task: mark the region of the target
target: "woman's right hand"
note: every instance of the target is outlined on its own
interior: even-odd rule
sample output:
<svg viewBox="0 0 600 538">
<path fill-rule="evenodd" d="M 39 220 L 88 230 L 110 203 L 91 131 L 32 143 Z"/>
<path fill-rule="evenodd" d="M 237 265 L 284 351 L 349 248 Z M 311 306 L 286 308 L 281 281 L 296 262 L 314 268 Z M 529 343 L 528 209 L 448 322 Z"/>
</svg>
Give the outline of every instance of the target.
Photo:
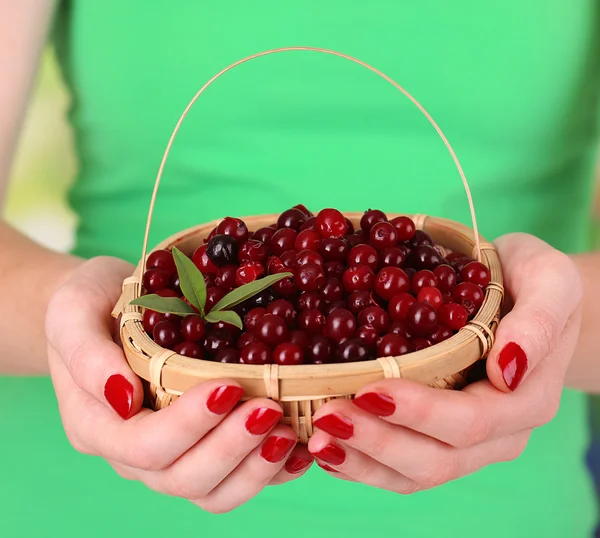
<svg viewBox="0 0 600 538">
<path fill-rule="evenodd" d="M 221 513 L 234 509 L 258 494 L 266 485 L 284 483 L 300 476 L 307 470 L 313 459 L 304 446 L 296 445 L 297 437 L 291 428 L 278 424 L 282 410 L 277 403 L 267 399 L 252 399 L 233 409 L 243 394 L 238 383 L 225 379 L 206 382 L 188 391 L 170 406 L 157 412 L 142 408 L 143 390 L 139 378 L 130 370 L 121 349 L 114 341 L 115 325 L 110 313 L 119 296 L 123 279 L 132 273 L 132 266 L 118 259 L 103 257 L 84 262 L 54 295 L 48 309 L 46 325 L 50 369 L 66 434 L 77 451 L 104 457 L 121 477 L 141 481 L 154 490 L 171 495 L 187 498 L 208 512 Z"/>
</svg>

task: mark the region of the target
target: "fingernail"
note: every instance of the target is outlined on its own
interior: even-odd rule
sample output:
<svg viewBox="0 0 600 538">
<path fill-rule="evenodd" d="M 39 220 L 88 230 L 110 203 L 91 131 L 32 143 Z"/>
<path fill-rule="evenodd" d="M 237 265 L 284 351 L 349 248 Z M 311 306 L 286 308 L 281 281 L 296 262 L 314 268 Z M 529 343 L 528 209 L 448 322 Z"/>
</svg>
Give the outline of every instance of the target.
<svg viewBox="0 0 600 538">
<path fill-rule="evenodd" d="M 519 386 L 528 368 L 528 359 L 523 349 L 516 342 L 508 342 L 501 351 L 498 358 L 498 363 L 501 369 L 504 381 L 510 390 L 513 391 Z"/>
<path fill-rule="evenodd" d="M 301 472 L 309 466 L 312 462 L 312 460 L 307 460 L 296 456 L 292 456 L 285 462 L 285 469 L 288 473 L 293 474 L 297 474 Z"/>
<path fill-rule="evenodd" d="M 248 432 L 254 435 L 261 435 L 266 433 L 278 423 L 282 416 L 282 412 L 268 407 L 256 408 L 248 417 L 246 421 L 245 426 Z"/>
<path fill-rule="evenodd" d="M 219 387 L 212 392 L 208 398 L 206 404 L 208 409 L 213 413 L 219 415 L 225 414 L 232 410 L 242 397 L 243 393 L 243 389 L 236 386 L 229 386 L 225 385 Z"/>
<path fill-rule="evenodd" d="M 132 408 L 133 402 L 134 389 L 132 385 L 125 377 L 120 374 L 114 374 L 107 379 L 104 390 L 104 395 L 107 401 L 114 410 L 124 419 L 128 418 Z"/>
<path fill-rule="evenodd" d="M 314 457 L 324 461 L 333 465 L 340 465 L 345 461 L 346 455 L 345 451 L 340 447 L 336 444 L 330 443 L 318 452 L 312 454 Z"/>
<path fill-rule="evenodd" d="M 334 473 L 337 473 L 340 472 L 335 469 L 324 463 L 318 462 L 317 461 L 318 466 L 325 470 L 326 471 Z"/>
<path fill-rule="evenodd" d="M 327 414 L 314 421 L 314 426 L 330 434 L 331 435 L 340 439 L 348 439 L 352 437 L 354 430 L 353 422 L 348 418 L 344 416 L 336 414 Z"/>
<path fill-rule="evenodd" d="M 276 436 L 269 436 L 261 447 L 261 454 L 262 458 L 271 463 L 276 463 L 282 460 L 296 444 L 295 440 L 284 437 Z"/>
<path fill-rule="evenodd" d="M 380 417 L 386 417 L 391 415 L 396 411 L 396 406 L 393 399 L 387 395 L 375 392 L 367 392 L 353 399 L 354 404 L 365 411 Z"/>
</svg>

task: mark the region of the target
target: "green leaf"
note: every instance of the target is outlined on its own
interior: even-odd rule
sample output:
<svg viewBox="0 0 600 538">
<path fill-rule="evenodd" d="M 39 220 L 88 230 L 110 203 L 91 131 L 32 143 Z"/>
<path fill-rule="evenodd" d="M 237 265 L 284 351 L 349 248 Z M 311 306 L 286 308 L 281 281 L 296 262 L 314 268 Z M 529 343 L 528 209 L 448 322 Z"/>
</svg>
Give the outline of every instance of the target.
<svg viewBox="0 0 600 538">
<path fill-rule="evenodd" d="M 271 286 L 275 283 L 286 278 L 294 276 L 291 272 L 286 272 L 268 276 L 244 285 L 232 291 L 221 299 L 211 310 L 211 313 L 231 308 L 241 303 Z"/>
<path fill-rule="evenodd" d="M 176 297 L 164 297 L 154 294 L 150 294 L 138 298 L 130 302 L 130 305 L 139 306 L 162 313 L 170 313 L 181 316 L 198 313 L 191 306 L 181 299 Z"/>
<path fill-rule="evenodd" d="M 206 301 L 206 287 L 204 277 L 201 272 L 191 260 L 177 248 L 173 247 L 172 251 L 177 268 L 178 274 L 180 281 L 180 287 L 183 294 L 193 306 L 194 306 L 203 314 Z"/>
<path fill-rule="evenodd" d="M 230 311 L 211 311 L 206 315 L 205 320 L 210 323 L 214 323 L 223 322 L 234 326 L 240 329 L 244 328 L 240 316 L 236 312 Z"/>
</svg>

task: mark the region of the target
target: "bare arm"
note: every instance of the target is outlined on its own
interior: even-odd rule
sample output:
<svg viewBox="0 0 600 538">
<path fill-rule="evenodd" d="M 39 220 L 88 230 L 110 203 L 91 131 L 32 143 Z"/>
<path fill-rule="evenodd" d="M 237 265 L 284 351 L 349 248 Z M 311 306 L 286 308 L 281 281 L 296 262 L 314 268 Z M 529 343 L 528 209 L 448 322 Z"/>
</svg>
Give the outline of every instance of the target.
<svg viewBox="0 0 600 538">
<path fill-rule="evenodd" d="M 4 221 L 0 221 L 0 294 L 2 307 L 0 311 L 0 374 L 39 374 L 48 372 L 44 331 L 44 317 L 49 299 L 55 289 L 79 262 L 72 257 L 55 253 L 38 245 L 7 225 Z M 0 81 L 0 108 L 2 120 L 0 124 L 0 207 L 4 198 L 13 154 L 37 68 L 38 60 L 44 44 L 54 5 L 53 0 L 7 0 L 0 3 Z"/>
</svg>

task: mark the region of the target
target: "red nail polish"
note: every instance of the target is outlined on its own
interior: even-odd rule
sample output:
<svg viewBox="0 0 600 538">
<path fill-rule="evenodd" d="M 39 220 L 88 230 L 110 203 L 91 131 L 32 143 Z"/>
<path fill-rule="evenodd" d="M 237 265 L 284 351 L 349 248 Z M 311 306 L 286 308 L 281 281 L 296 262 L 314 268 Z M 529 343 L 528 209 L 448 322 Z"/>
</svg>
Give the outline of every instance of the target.
<svg viewBox="0 0 600 538">
<path fill-rule="evenodd" d="M 336 473 L 340 472 L 335 469 L 324 463 L 317 462 L 317 463 L 319 466 L 320 467 L 326 471 L 333 473 Z"/>
<path fill-rule="evenodd" d="M 269 436 L 261 447 L 261 454 L 262 458 L 271 463 L 276 463 L 282 460 L 296 444 L 295 440 L 284 437 L 276 436 Z"/>
<path fill-rule="evenodd" d="M 296 456 L 292 456 L 285 462 L 285 469 L 288 473 L 293 474 L 297 474 L 301 472 L 309 466 L 313 462 Z"/>
<path fill-rule="evenodd" d="M 254 435 L 261 435 L 266 433 L 278 423 L 282 417 L 282 412 L 271 408 L 264 407 L 255 409 L 248 417 L 246 421 L 245 426 L 248 432 Z"/>
<path fill-rule="evenodd" d="M 498 363 L 501 369 L 504 380 L 509 389 L 513 392 L 519 386 L 528 368 L 528 359 L 523 349 L 516 342 L 508 342 L 501 351 L 498 358 Z"/>
<path fill-rule="evenodd" d="M 133 402 L 134 389 L 132 385 L 125 377 L 120 374 L 113 374 L 106 382 L 104 390 L 104 395 L 107 401 L 114 410 L 124 419 L 128 418 L 132 408 Z"/>
<path fill-rule="evenodd" d="M 226 385 L 219 387 L 212 392 L 206 402 L 207 408 L 213 413 L 219 415 L 225 414 L 232 410 L 239 401 L 243 394 L 243 389 L 236 386 L 229 386 Z"/>
<path fill-rule="evenodd" d="M 318 452 L 312 454 L 314 457 L 324 461 L 333 465 L 340 465 L 345 461 L 346 455 L 345 451 L 337 445 L 330 443 Z"/>
<path fill-rule="evenodd" d="M 326 432 L 335 437 L 342 439 L 348 439 L 352 437 L 354 430 L 353 422 L 349 418 L 336 414 L 327 414 L 314 421 L 314 426 Z"/>
<path fill-rule="evenodd" d="M 363 410 L 377 416 L 384 417 L 392 415 L 396 411 L 396 406 L 393 399 L 387 395 L 375 392 L 367 392 L 353 399 L 353 403 Z"/>
</svg>

